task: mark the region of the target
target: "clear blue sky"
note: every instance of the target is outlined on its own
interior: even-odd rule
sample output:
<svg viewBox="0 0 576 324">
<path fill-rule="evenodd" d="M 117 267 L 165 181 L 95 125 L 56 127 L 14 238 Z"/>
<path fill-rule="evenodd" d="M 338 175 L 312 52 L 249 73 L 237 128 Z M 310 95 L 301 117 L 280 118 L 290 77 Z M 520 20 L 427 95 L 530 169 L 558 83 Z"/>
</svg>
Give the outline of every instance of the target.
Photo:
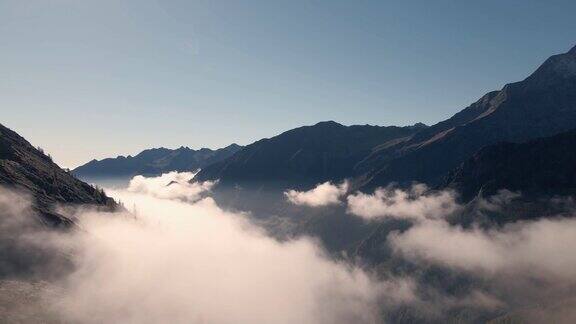
<svg viewBox="0 0 576 324">
<path fill-rule="evenodd" d="M 0 122 L 16 130 L 36 145 L 44 147 L 61 165 L 72 167 L 94 158 L 132 154 L 149 147 L 219 147 L 234 142 L 246 144 L 291 128 L 324 120 L 334 120 L 344 124 L 406 125 L 417 122 L 434 123 L 452 115 L 487 92 L 524 78 L 548 56 L 565 51 L 576 44 L 576 1 L 495 1 L 373 1 L 163 0 L 0 0 Z"/>
</svg>

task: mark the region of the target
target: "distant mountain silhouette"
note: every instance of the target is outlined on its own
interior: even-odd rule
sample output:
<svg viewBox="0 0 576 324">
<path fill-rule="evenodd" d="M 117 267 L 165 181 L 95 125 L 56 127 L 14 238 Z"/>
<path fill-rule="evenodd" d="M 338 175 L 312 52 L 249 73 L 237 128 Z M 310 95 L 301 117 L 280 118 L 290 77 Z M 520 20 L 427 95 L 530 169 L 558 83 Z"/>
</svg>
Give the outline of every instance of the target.
<svg viewBox="0 0 576 324">
<path fill-rule="evenodd" d="M 171 171 L 193 171 L 229 157 L 242 148 L 235 143 L 224 148 L 213 150 L 205 148 L 198 150 L 194 150 L 187 147 L 181 147 L 177 149 L 158 148 L 145 150 L 133 157 L 131 156 L 126 157 L 122 156 L 100 160 L 93 160 L 73 170 L 74 174 L 82 178 L 123 177 L 130 177 L 136 175 L 157 175 Z"/>
<path fill-rule="evenodd" d="M 339 181 L 345 178 L 352 178 L 352 188 L 367 191 L 392 183 L 407 184 L 414 182 L 423 182 L 435 186 L 440 184 L 450 171 L 457 167 L 483 147 L 505 141 L 519 143 L 542 137 L 550 136 L 576 128 L 576 47 L 565 53 L 550 57 L 531 75 L 523 81 L 507 84 L 502 90 L 490 92 L 468 107 L 446 120 L 429 127 L 418 124 L 410 127 L 345 126 L 332 122 L 325 122 L 310 126 L 297 128 L 268 139 L 264 139 L 247 146 L 229 158 L 206 167 L 196 176 L 195 180 L 209 180 L 220 179 L 222 184 L 257 185 L 268 183 L 283 188 L 296 186 L 305 188 L 322 181 Z"/>
<path fill-rule="evenodd" d="M 494 194 L 501 189 L 507 189 L 513 191 L 520 191 L 524 196 L 532 197 L 558 195 L 576 195 L 576 129 L 550 137 L 536 139 L 522 144 L 505 142 L 483 148 L 448 175 L 443 186 L 458 190 L 466 200 L 473 198 L 479 194 L 486 196 Z"/>
<path fill-rule="evenodd" d="M 311 126 L 305 126 L 290 130 L 268 139 L 263 139 L 247 146 L 229 158 L 203 168 L 195 179 L 199 180 L 220 179 L 222 184 L 259 185 L 268 184 L 278 187 L 284 187 L 288 186 L 299 187 L 312 185 L 326 180 L 339 181 L 351 175 L 355 166 L 379 146 L 384 147 L 407 141 L 417 132 L 426 128 L 425 124 L 417 124 L 413 126 L 401 127 L 392 126 L 386 127 L 365 125 L 345 126 L 332 121 L 327 121 Z"/>
<path fill-rule="evenodd" d="M 23 138 L 13 131 L 0 124 L 0 185 L 9 188 L 20 190 L 30 194 L 35 198 L 34 207 L 42 217 L 42 221 L 51 225 L 67 225 L 71 221 L 53 210 L 56 204 L 93 205 L 106 210 L 112 210 L 117 207 L 116 202 L 112 199 L 106 196 L 104 192 L 75 178 L 72 174 L 62 169 L 53 162 L 51 158 L 33 146 Z"/>
<path fill-rule="evenodd" d="M 407 141 L 376 151 L 357 167 L 357 186 L 367 190 L 393 182 L 407 183 L 413 181 L 438 184 L 449 171 L 457 166 L 483 147 L 503 141 L 516 142 L 523 142 L 540 137 L 550 136 L 576 127 L 576 47 L 566 53 L 550 57 L 531 75 L 523 81 L 509 84 L 499 91 L 490 92 L 476 102 L 449 119 L 423 130 Z"/>
</svg>

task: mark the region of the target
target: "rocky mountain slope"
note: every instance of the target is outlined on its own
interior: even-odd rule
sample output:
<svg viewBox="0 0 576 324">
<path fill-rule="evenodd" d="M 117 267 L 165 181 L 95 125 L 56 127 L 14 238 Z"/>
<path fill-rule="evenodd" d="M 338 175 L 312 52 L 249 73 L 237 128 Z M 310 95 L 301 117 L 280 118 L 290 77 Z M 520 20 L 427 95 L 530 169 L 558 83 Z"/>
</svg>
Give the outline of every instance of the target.
<svg viewBox="0 0 576 324">
<path fill-rule="evenodd" d="M 437 184 L 451 170 L 467 159 L 482 147 L 504 141 L 515 142 L 523 142 L 540 137 L 550 136 L 576 127 L 576 46 L 566 53 L 550 57 L 531 75 L 523 81 L 508 84 L 501 90 L 488 93 L 476 102 L 449 119 L 432 126 L 420 132 L 407 141 L 376 151 L 357 167 L 357 186 L 369 189 L 395 181 L 402 183 L 416 181 Z"/>
<path fill-rule="evenodd" d="M 312 126 L 307 126 L 294 129 L 268 139 L 263 139 L 247 146 L 229 158 L 206 167 L 196 176 L 195 180 L 208 180 L 219 179 L 223 185 L 230 184 L 239 184 L 245 186 L 259 186 L 263 184 L 272 184 L 277 187 L 303 187 L 329 180 L 338 181 L 351 175 L 356 165 L 379 146 L 385 147 L 409 140 L 416 133 L 427 127 L 422 124 L 404 127 L 389 126 L 385 127 L 365 125 L 345 126 L 329 120 Z"/>
<path fill-rule="evenodd" d="M 531 197 L 557 195 L 571 195 L 576 194 L 576 129 L 550 137 L 536 139 L 525 143 L 512 143 L 506 142 L 486 147 L 478 152 L 449 174 L 445 181 L 444 186 L 458 190 L 466 200 L 481 194 L 485 196 L 494 194 L 501 189 L 507 189 L 513 191 L 520 191 L 523 195 Z"/>
<path fill-rule="evenodd" d="M 74 174 L 82 178 L 92 179 L 114 177 L 130 177 L 136 175 L 157 175 L 171 171 L 193 171 L 204 167 L 207 165 L 218 162 L 229 157 L 242 148 L 235 143 L 224 148 L 213 150 L 205 148 L 194 150 L 187 147 L 181 147 L 177 149 L 158 148 L 145 150 L 135 156 L 120 156 L 116 158 L 109 158 L 101 160 L 93 160 L 73 170 Z"/>
<path fill-rule="evenodd" d="M 54 207 L 59 204 L 74 205 L 93 205 L 103 209 L 110 210 L 117 208 L 116 202 L 110 198 L 101 190 L 79 180 L 68 172 L 62 169 L 52 161 L 50 157 L 35 147 L 15 132 L 0 124 L 0 185 L 9 188 L 23 191 L 32 195 L 35 201 L 34 207 L 41 216 L 43 221 L 52 225 L 65 224 L 70 222 L 67 218 L 55 212 Z"/>
<path fill-rule="evenodd" d="M 486 94 L 479 100 L 450 118 L 430 127 L 419 125 L 409 127 L 343 126 L 329 121 L 312 126 L 298 128 L 268 139 L 264 139 L 247 146 L 229 158 L 204 168 L 197 176 L 195 180 L 210 180 L 219 179 L 224 184 L 257 185 L 272 183 L 280 187 L 299 186 L 304 188 L 326 180 L 339 181 L 345 178 L 352 178 L 352 188 L 366 191 L 393 183 L 408 184 L 415 181 L 438 186 L 452 169 L 456 168 L 483 147 L 502 142 L 522 143 L 536 138 L 550 136 L 576 128 L 576 47 L 567 52 L 550 57 L 533 73 L 523 81 L 507 84 L 503 89 Z"/>
</svg>

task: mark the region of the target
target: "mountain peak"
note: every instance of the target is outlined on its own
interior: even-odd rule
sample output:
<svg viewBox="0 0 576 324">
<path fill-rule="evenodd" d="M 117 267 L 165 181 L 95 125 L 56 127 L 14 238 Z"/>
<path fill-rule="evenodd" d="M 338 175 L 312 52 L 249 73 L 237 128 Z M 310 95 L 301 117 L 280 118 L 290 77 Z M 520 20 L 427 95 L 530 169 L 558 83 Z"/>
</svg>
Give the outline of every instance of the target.
<svg viewBox="0 0 576 324">
<path fill-rule="evenodd" d="M 328 121 L 323 121 L 319 122 L 313 126 L 336 126 L 338 127 L 343 126 L 343 125 L 334 121 L 330 120 Z"/>
<path fill-rule="evenodd" d="M 576 77 L 576 46 L 565 53 L 551 56 L 534 72 L 524 81 L 533 86 L 535 85 L 540 87 L 545 86 L 555 86 L 559 82 L 563 83 L 567 79 Z"/>
<path fill-rule="evenodd" d="M 233 149 L 237 150 L 241 148 L 243 146 L 241 146 L 236 143 L 233 143 L 221 149 L 227 150 L 232 149 Z"/>
</svg>

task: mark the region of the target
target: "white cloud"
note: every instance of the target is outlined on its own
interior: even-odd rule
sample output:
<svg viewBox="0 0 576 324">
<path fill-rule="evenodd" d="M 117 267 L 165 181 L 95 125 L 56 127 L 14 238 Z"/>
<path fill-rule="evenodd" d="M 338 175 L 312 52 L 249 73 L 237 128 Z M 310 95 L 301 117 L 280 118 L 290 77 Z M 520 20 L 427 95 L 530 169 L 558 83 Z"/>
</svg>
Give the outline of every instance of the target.
<svg viewBox="0 0 576 324">
<path fill-rule="evenodd" d="M 458 225 L 452 225 L 447 221 L 447 217 L 457 211 L 471 212 L 498 211 L 521 195 L 503 189 L 494 196 L 483 198 L 476 202 L 477 211 L 467 211 L 455 201 L 456 195 L 450 191 L 430 191 L 425 185 L 415 185 L 410 190 L 392 189 L 378 189 L 372 194 L 359 193 L 348 196 L 348 212 L 366 218 L 392 217 L 412 220 L 413 225 L 404 232 L 392 232 L 387 239 L 394 250 L 408 259 L 435 263 L 454 269 L 485 275 L 520 273 L 538 278 L 552 278 L 576 281 L 576 256 L 570 252 L 571 246 L 576 245 L 576 220 L 569 218 L 549 218 L 532 221 L 511 223 L 503 227 L 484 229 L 474 225 L 465 229 Z"/>
<path fill-rule="evenodd" d="M 190 183 L 196 173 L 188 172 L 180 172 L 173 171 L 157 177 L 152 177 L 136 176 L 132 178 L 127 189 L 129 192 L 145 194 L 164 199 L 176 199 L 184 201 L 192 202 L 201 198 L 203 194 L 211 190 L 216 183 L 213 181 L 207 181 L 199 183 L 196 182 Z"/>
<path fill-rule="evenodd" d="M 392 188 L 377 188 L 373 194 L 358 193 L 347 196 L 348 210 L 349 213 L 368 219 L 383 218 L 421 219 L 438 217 L 447 215 L 456 211 L 459 207 L 455 200 L 455 194 L 450 191 L 438 191 L 440 192 L 429 191 L 425 185 L 413 185 L 410 190 L 404 190 Z"/>
<path fill-rule="evenodd" d="M 452 226 L 444 221 L 428 221 L 417 224 L 405 232 L 393 234 L 390 238 L 392 246 L 398 252 L 409 258 L 437 263 L 452 268 L 475 272 L 483 275 L 508 274 L 519 274 L 536 278 L 559 279 L 576 283 L 576 255 L 572 252 L 572 248 L 576 243 L 576 219 L 544 219 L 536 221 L 511 224 L 501 229 L 483 230 L 478 228 L 466 229 L 456 226 Z"/>
<path fill-rule="evenodd" d="M 348 183 L 346 182 L 339 185 L 335 185 L 329 182 L 325 182 L 308 191 L 303 191 L 289 190 L 284 193 L 288 200 L 295 205 L 304 205 L 312 207 L 316 207 L 340 204 L 341 202 L 339 198 L 345 195 L 348 189 Z"/>
<path fill-rule="evenodd" d="M 576 318 L 576 296 L 573 291 L 576 280 L 576 258 L 571 250 L 576 243 L 576 219 L 559 217 L 511 223 L 501 227 L 480 227 L 473 222 L 470 228 L 450 224 L 447 217 L 457 212 L 469 217 L 481 216 L 486 212 L 501 212 L 520 195 L 506 190 L 500 191 L 497 195 L 476 200 L 471 209 L 458 205 L 452 192 L 428 192 L 426 187 L 419 187 L 408 191 L 379 189 L 373 195 L 359 194 L 348 197 L 349 211 L 366 218 L 391 217 L 410 219 L 412 226 L 406 230 L 391 232 L 382 244 L 390 246 L 395 256 L 409 261 L 419 269 L 440 266 L 450 275 L 464 276 L 469 279 L 474 278 L 473 285 L 466 295 L 457 297 L 447 294 L 421 283 L 419 290 L 426 291 L 429 297 L 420 300 L 430 301 L 436 314 L 454 307 L 480 308 L 485 310 L 494 309 L 514 311 L 513 317 L 523 322 L 539 322 L 573 323 Z"/>
</svg>

